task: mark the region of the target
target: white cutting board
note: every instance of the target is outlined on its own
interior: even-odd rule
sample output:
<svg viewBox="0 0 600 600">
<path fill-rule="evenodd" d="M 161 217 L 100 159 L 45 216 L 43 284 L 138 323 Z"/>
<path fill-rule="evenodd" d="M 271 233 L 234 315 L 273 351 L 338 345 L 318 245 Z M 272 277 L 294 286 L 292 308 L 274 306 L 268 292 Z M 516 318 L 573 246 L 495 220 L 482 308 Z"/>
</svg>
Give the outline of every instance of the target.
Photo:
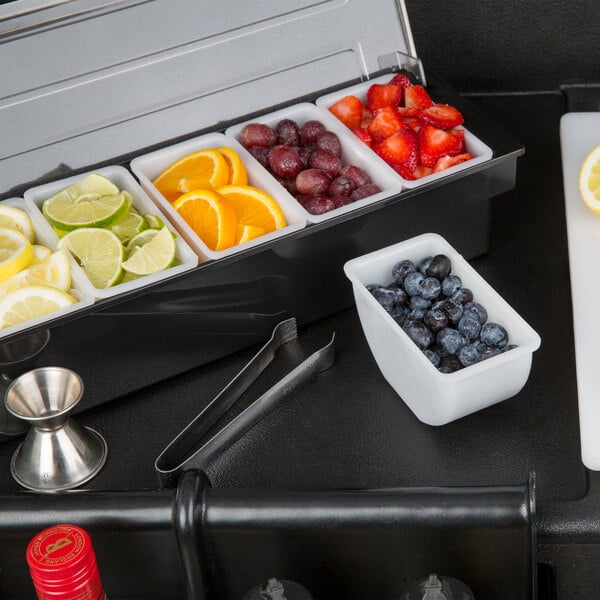
<svg viewBox="0 0 600 600">
<path fill-rule="evenodd" d="M 578 180 L 580 166 L 587 155 L 595 146 L 600 145 L 600 112 L 588 113 L 567 113 L 561 119 L 560 130 L 565 202 L 572 298 L 579 411 L 582 460 L 586 467 L 595 471 L 600 470 L 600 216 L 593 213 L 584 204 L 579 193 Z"/>
</svg>

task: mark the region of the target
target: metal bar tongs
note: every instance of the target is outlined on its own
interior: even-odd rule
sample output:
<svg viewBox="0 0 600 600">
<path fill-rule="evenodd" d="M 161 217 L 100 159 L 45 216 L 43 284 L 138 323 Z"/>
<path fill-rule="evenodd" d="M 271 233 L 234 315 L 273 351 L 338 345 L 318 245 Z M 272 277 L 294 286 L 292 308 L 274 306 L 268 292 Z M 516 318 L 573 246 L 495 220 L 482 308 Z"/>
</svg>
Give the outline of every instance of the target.
<svg viewBox="0 0 600 600">
<path fill-rule="evenodd" d="M 300 385 L 306 382 L 316 374 L 329 368 L 334 362 L 334 334 L 328 344 L 315 352 L 298 365 L 239 414 L 219 430 L 196 450 L 192 451 L 215 424 L 234 404 L 273 360 L 279 347 L 288 342 L 297 338 L 297 327 L 295 318 L 291 318 L 276 324 L 270 339 L 232 380 L 169 444 L 161 453 L 155 461 L 155 468 L 164 487 L 175 485 L 182 471 L 193 468 L 203 470 L 222 452 L 241 437 L 272 410 L 277 404 Z"/>
</svg>

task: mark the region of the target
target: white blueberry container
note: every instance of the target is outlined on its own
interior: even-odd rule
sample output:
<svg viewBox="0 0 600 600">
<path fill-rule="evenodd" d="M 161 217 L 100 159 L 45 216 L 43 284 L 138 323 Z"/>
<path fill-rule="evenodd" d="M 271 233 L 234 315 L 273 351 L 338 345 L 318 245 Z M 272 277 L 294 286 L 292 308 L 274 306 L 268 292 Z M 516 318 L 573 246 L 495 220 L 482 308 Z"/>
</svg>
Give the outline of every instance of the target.
<svg viewBox="0 0 600 600">
<path fill-rule="evenodd" d="M 153 214 L 166 221 L 165 215 L 147 195 L 133 176 L 125 167 L 114 165 L 59 180 L 43 185 L 31 188 L 25 191 L 24 196 L 28 211 L 35 217 L 49 244 L 53 248 L 57 247 L 59 240 L 58 236 L 43 215 L 42 208 L 44 201 L 73 184 L 80 181 L 93 172 L 104 176 L 110 180 L 121 190 L 128 190 L 133 197 L 133 206 L 142 214 Z M 84 277 L 88 287 L 95 298 L 100 299 L 109 298 L 136 290 L 161 281 L 194 268 L 198 265 L 199 257 L 178 234 L 176 241 L 176 258 L 180 263 L 159 272 L 147 275 L 103 289 L 93 286 L 79 265 L 74 261 L 73 271 L 80 273 Z M 167 223 L 171 230 L 176 234 L 176 229 Z"/>
<path fill-rule="evenodd" d="M 299 127 L 310 120 L 320 120 L 326 128 L 336 134 L 340 139 L 342 150 L 341 158 L 343 165 L 351 164 L 360 167 L 371 177 L 372 182 L 379 186 L 381 191 L 368 197 L 319 215 L 313 215 L 307 211 L 293 198 L 308 223 L 318 223 L 372 204 L 395 195 L 401 191 L 401 182 L 394 172 L 383 163 L 383 168 L 377 157 L 352 134 L 330 113 L 310 103 L 299 103 L 254 119 L 237 124 L 227 129 L 226 134 L 238 140 L 242 129 L 249 123 L 262 123 L 274 128 L 282 119 L 290 119 L 296 122 Z"/>
<path fill-rule="evenodd" d="M 446 169 L 437 173 L 433 173 L 415 180 L 407 180 L 397 173 L 382 159 L 373 151 L 369 150 L 374 155 L 374 160 L 380 163 L 381 167 L 393 173 L 402 183 L 402 188 L 411 189 L 424 185 L 454 173 L 459 172 L 491 159 L 493 155 L 493 150 L 465 127 L 461 126 L 459 128 L 464 130 L 466 151 L 473 155 L 472 159 Z M 357 97 L 364 103 L 366 99 L 366 92 L 372 84 L 384 84 L 389 82 L 394 74 L 387 74 L 337 91 L 320 97 L 316 101 L 316 105 L 324 109 L 337 121 L 337 119 L 328 109 L 339 100 L 348 95 L 353 95 Z M 342 125 L 350 134 L 354 136 L 346 127 Z M 436 101 L 434 96 L 432 101 Z"/>
<path fill-rule="evenodd" d="M 514 396 L 524 387 L 530 373 L 533 352 L 541 345 L 540 337 L 516 312 L 471 266 L 443 237 L 432 233 L 427 233 L 348 261 L 344 266 L 345 273 L 352 284 L 356 305 L 364 333 L 371 351 L 383 376 L 418 418 L 424 423 L 436 426 L 443 425 Z M 426 257 L 444 253 L 451 259 L 453 273 L 461 278 L 463 286 L 473 291 L 474 300 L 486 307 L 489 322 L 500 323 L 509 333 L 509 343 L 518 347 L 452 373 L 440 373 L 423 353 L 365 287 L 371 283 L 387 285 L 392 281 L 392 267 L 401 260 L 408 259 L 416 263 Z"/>
</svg>

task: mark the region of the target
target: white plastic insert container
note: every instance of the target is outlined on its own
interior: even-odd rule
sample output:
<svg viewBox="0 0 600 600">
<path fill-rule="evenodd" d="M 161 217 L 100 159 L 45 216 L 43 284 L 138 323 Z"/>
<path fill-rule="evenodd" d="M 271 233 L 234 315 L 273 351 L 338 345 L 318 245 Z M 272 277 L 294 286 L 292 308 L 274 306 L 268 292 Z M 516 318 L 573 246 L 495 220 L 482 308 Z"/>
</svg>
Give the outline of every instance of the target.
<svg viewBox="0 0 600 600">
<path fill-rule="evenodd" d="M 74 260 L 70 257 L 72 269 L 71 289 L 67 292 L 77 299 L 77 302 L 53 312 L 4 329 L 0 331 L 0 340 L 4 337 L 39 327 L 56 319 L 82 310 L 92 305 L 95 300 L 88 281 L 76 264 Z M 53 248 L 53 240 L 48 234 L 43 217 L 30 210 L 23 198 L 9 198 L 1 202 L 6 205 L 21 209 L 29 214 L 34 228 L 35 236 L 34 243 Z"/>
<path fill-rule="evenodd" d="M 371 351 L 384 377 L 419 419 L 426 424 L 437 426 L 445 424 L 514 396 L 522 389 L 528 378 L 532 362 L 532 354 L 540 345 L 540 337 L 443 237 L 432 233 L 427 233 L 348 261 L 344 266 L 345 273 L 352 283 L 355 300 L 362 327 Z M 373 283 L 387 285 L 392 281 L 392 266 L 404 259 L 412 260 L 416 264 L 426 257 L 444 253 L 451 259 L 452 272 L 461 278 L 463 286 L 472 290 L 475 301 L 483 305 L 488 313 L 488 322 L 495 322 L 505 327 L 509 335 L 509 343 L 519 346 L 496 356 L 449 374 L 439 372 L 402 329 L 369 292 L 366 285 Z"/>
<path fill-rule="evenodd" d="M 198 265 L 199 257 L 179 235 L 176 240 L 176 257 L 181 263 L 159 272 L 121 283 L 105 289 L 96 288 L 91 283 L 79 265 L 74 261 L 74 272 L 78 272 L 82 275 L 95 298 L 102 299 L 111 297 L 145 287 L 191 269 Z M 80 181 L 92 172 L 88 172 L 28 189 L 24 194 L 24 198 L 30 213 L 40 223 L 39 227 L 53 249 L 57 247 L 59 238 L 43 215 L 41 209 L 44 201 L 76 182 Z M 167 221 L 166 216 L 147 195 L 129 171 L 121 166 L 116 165 L 98 169 L 93 172 L 102 175 L 109 179 L 121 190 L 128 190 L 133 195 L 133 206 L 142 214 L 152 214 L 160 217 L 163 221 Z M 175 228 L 167 224 L 176 234 Z"/>
<path fill-rule="evenodd" d="M 374 160 L 380 164 L 382 168 L 388 170 L 401 181 L 403 188 L 410 189 L 435 181 L 443 177 L 463 170 L 491 159 L 493 155 L 491 148 L 470 132 L 467 128 L 460 126 L 465 132 L 465 139 L 466 151 L 472 154 L 474 158 L 439 172 L 431 174 L 415 180 L 407 180 L 395 171 L 373 151 L 368 149 Z M 328 109 L 339 100 L 348 95 L 353 95 L 357 97 L 364 103 L 366 99 L 366 92 L 372 84 L 383 84 L 389 82 L 393 76 L 392 73 L 322 96 L 316 100 L 316 105 L 327 111 L 330 116 L 339 123 L 350 135 L 354 136 Z M 431 100 L 436 101 L 435 97 Z"/>
<path fill-rule="evenodd" d="M 214 260 L 237 253 L 248 248 L 253 247 L 295 231 L 302 229 L 307 225 L 304 212 L 292 196 L 234 139 L 221 133 L 215 132 L 179 143 L 136 158 L 131 161 L 131 169 L 138 178 L 142 186 L 155 201 L 189 243 L 204 260 Z M 216 251 L 209 249 L 166 198 L 162 195 L 152 183 L 154 179 L 175 162 L 192 153 L 200 150 L 221 147 L 228 147 L 235 150 L 245 166 L 248 177 L 248 184 L 267 193 L 277 201 L 286 218 L 287 226 L 278 230 L 265 234 L 247 242 L 222 250 Z"/>
<path fill-rule="evenodd" d="M 239 140 L 240 133 L 244 126 L 250 123 L 262 123 L 274 128 L 283 119 L 292 119 L 300 126 L 310 120 L 320 120 L 326 128 L 336 134 L 340 139 L 342 150 L 341 160 L 344 165 L 351 164 L 359 167 L 369 174 L 373 183 L 377 184 L 381 188 L 381 192 L 368 197 L 335 209 L 320 215 L 314 215 L 305 210 L 294 198 L 289 196 L 298 206 L 308 223 L 318 223 L 374 203 L 397 194 L 401 191 L 401 181 L 391 169 L 381 161 L 377 160 L 376 155 L 352 134 L 330 113 L 310 103 L 300 103 L 278 111 L 264 115 L 255 119 L 234 125 L 226 130 L 226 134 Z M 379 163 L 383 164 L 384 169 Z"/>
</svg>

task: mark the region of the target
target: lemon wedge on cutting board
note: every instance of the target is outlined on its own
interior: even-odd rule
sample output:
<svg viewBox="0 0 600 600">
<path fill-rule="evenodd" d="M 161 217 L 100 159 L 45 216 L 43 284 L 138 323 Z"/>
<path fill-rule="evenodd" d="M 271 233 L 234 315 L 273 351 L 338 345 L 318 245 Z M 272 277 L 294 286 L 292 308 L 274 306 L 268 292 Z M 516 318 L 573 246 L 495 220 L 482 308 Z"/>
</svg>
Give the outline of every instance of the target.
<svg viewBox="0 0 600 600">
<path fill-rule="evenodd" d="M 595 213 L 600 214 L 600 145 L 598 145 L 588 154 L 581 165 L 578 182 L 581 195 L 584 202 L 589 209 Z"/>
</svg>

